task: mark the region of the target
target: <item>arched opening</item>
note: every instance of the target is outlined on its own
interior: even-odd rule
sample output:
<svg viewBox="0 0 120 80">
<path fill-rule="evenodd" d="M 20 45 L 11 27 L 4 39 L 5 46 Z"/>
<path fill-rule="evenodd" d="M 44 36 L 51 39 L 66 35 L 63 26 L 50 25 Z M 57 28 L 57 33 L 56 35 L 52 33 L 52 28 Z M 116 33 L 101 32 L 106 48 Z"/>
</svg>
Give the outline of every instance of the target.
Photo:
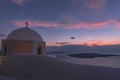
<svg viewBox="0 0 120 80">
<path fill-rule="evenodd" d="M 38 55 L 42 54 L 42 46 L 38 46 Z"/>
<path fill-rule="evenodd" d="M 3 55 L 7 55 L 7 45 L 4 45 L 4 50 Z"/>
</svg>

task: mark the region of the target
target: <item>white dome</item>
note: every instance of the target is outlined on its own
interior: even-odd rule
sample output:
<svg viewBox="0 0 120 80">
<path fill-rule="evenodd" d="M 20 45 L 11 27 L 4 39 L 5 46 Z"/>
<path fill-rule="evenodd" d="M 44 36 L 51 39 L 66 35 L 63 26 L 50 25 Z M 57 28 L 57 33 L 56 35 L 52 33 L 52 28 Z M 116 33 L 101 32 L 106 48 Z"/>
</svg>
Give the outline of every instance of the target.
<svg viewBox="0 0 120 80">
<path fill-rule="evenodd" d="M 27 28 L 21 28 L 14 31 L 10 33 L 7 37 L 8 40 L 23 40 L 36 41 L 43 41 L 42 37 L 36 32 L 37 31 L 31 30 L 32 29 L 25 27 Z"/>
</svg>

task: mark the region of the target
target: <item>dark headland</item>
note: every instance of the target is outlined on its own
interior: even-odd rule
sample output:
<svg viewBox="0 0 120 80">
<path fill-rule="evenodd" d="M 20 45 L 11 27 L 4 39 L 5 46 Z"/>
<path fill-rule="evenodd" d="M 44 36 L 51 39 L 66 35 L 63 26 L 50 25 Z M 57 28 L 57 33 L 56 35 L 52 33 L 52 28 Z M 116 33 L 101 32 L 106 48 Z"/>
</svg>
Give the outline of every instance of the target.
<svg viewBox="0 0 120 80">
<path fill-rule="evenodd" d="M 101 57 L 105 57 L 118 56 L 120 57 L 120 55 L 114 55 L 108 54 L 104 54 L 92 53 L 78 53 L 74 54 L 68 54 L 67 56 L 79 58 L 92 58 Z"/>
</svg>

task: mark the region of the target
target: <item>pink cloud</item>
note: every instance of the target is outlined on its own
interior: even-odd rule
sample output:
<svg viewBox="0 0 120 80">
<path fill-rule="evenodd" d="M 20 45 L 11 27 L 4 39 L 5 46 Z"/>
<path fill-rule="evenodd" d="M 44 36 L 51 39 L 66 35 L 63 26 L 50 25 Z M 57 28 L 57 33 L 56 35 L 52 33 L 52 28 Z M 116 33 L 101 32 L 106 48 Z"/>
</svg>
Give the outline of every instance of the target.
<svg viewBox="0 0 120 80">
<path fill-rule="evenodd" d="M 115 45 L 120 44 L 120 41 L 92 41 L 90 42 L 91 41 L 87 42 L 87 46 L 100 46 L 111 45 Z"/>
<path fill-rule="evenodd" d="M 42 21 L 34 20 L 32 21 L 28 21 L 29 23 L 29 27 L 36 27 L 40 26 L 45 27 L 55 27 L 53 28 L 59 27 L 59 24 L 52 22 Z M 14 20 L 11 20 L 13 21 L 9 21 L 11 22 L 16 26 L 20 27 L 24 27 L 25 26 L 25 22 L 27 21 Z"/>
<path fill-rule="evenodd" d="M 106 4 L 106 0 L 83 0 L 83 5 L 91 9 L 96 9 L 94 10 L 100 9 Z"/>
<path fill-rule="evenodd" d="M 70 44 L 79 45 L 92 46 L 90 47 L 95 46 L 102 46 L 111 45 L 115 45 L 120 44 L 120 41 L 117 41 L 113 40 L 115 41 L 109 40 L 90 40 L 86 41 L 77 41 Z"/>
<path fill-rule="evenodd" d="M 72 24 L 68 24 L 70 25 L 65 27 L 67 28 L 70 29 L 81 29 L 79 28 L 88 29 L 99 29 L 107 27 L 109 27 L 110 24 L 113 24 L 113 27 L 116 28 L 120 28 L 120 20 L 105 20 L 107 21 L 95 22 L 81 22 Z"/>
<path fill-rule="evenodd" d="M 75 28 L 77 29 L 79 28 L 90 29 L 97 29 L 107 27 L 108 24 L 109 26 L 109 21 L 104 21 L 106 22 L 91 22 L 93 23 L 87 22 L 81 22 L 73 24 L 67 28 L 73 29 L 72 28 L 76 29 Z"/>
<path fill-rule="evenodd" d="M 114 21 L 110 21 L 117 27 L 115 28 L 120 28 L 120 20 L 116 20 Z"/>
<path fill-rule="evenodd" d="M 110 20 L 98 22 L 85 22 L 71 23 L 73 22 L 69 23 L 63 23 L 65 24 L 57 22 L 43 21 L 36 20 L 32 20 L 27 22 L 29 22 L 29 27 L 51 27 L 55 28 L 62 27 L 68 29 L 81 29 L 79 28 L 88 29 L 99 29 L 107 27 L 109 27 L 109 26 L 111 23 L 114 24 L 114 28 L 120 28 L 120 21 L 118 20 Z M 24 27 L 25 26 L 25 22 L 27 21 L 13 20 L 9 22 L 12 22 L 13 25 L 20 27 Z"/>
<path fill-rule="evenodd" d="M 30 1 L 32 0 L 11 0 L 12 2 L 16 4 L 21 6 Z"/>
<path fill-rule="evenodd" d="M 120 44 L 120 41 L 114 41 L 110 40 L 112 41 L 108 40 L 109 41 L 105 40 L 107 41 L 103 40 L 98 40 L 100 41 L 96 40 L 90 40 L 86 41 L 79 41 L 69 42 L 70 45 L 83 45 L 92 47 L 97 46 L 101 46 L 114 45 Z M 57 44 L 53 42 L 47 42 L 47 46 L 62 46 L 67 44 Z"/>
</svg>

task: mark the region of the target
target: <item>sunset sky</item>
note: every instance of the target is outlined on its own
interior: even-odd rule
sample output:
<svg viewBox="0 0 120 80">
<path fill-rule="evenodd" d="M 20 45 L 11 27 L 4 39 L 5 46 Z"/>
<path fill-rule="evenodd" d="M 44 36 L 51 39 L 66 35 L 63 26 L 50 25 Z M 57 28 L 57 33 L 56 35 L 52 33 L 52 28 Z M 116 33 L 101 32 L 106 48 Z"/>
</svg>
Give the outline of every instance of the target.
<svg viewBox="0 0 120 80">
<path fill-rule="evenodd" d="M 95 45 L 93 44 L 100 45 L 107 45 L 120 44 L 120 0 L 0 0 L 0 40 L 3 39 L 13 30 L 20 28 L 25 27 L 25 21 L 29 21 L 29 28 L 30 28 L 38 32 L 43 38 L 47 43 L 47 45 L 51 45 L 70 44 L 74 44 L 79 45 L 77 44 Z M 74 37 L 76 39 L 70 39 L 70 37 Z"/>
</svg>

